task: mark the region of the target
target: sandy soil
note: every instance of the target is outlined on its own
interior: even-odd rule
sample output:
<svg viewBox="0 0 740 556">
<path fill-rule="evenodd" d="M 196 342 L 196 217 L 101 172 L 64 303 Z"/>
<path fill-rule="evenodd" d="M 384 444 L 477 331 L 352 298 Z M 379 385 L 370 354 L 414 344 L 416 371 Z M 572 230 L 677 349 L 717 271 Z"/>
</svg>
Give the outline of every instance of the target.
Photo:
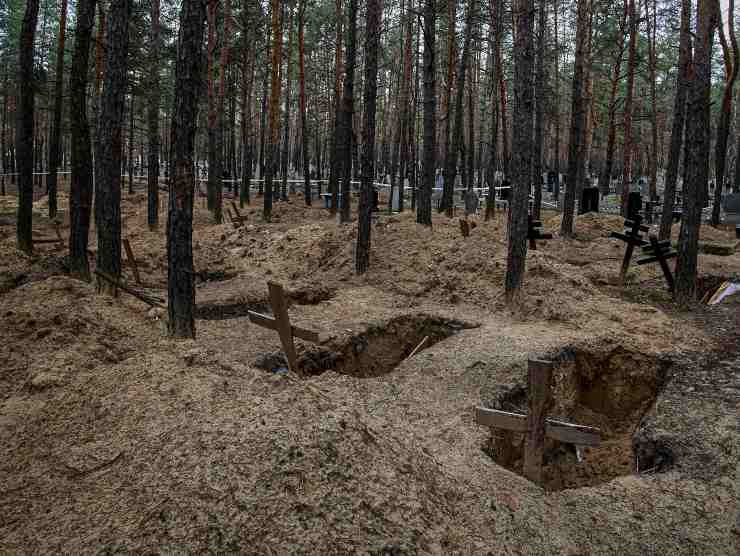
<svg viewBox="0 0 740 556">
<path fill-rule="evenodd" d="M 244 226 L 214 225 L 200 202 L 196 209 L 194 238 L 198 313 L 196 341 L 172 341 L 163 334 L 163 313 L 124 293 L 115 299 L 96 295 L 92 285 L 65 277 L 64 249 L 44 243 L 31 258 L 14 249 L 14 197 L 0 198 L 0 468 L 0 553 L 498 554 L 738 554 L 740 536 L 738 465 L 740 458 L 740 295 L 718 306 L 698 305 L 686 313 L 674 309 L 658 266 L 633 267 L 624 287 L 616 281 L 624 246 L 607 235 L 622 228 L 621 218 L 592 214 L 577 218 L 575 239 L 558 237 L 558 214 L 543 214 L 544 228 L 556 236 L 528 254 L 522 309 L 512 314 L 501 302 L 506 250 L 504 216 L 480 224 L 464 239 L 457 221 L 435 215 L 432 231 L 415 224 L 411 214 L 377 216 L 372 227 L 371 271 L 359 278 L 352 273 L 354 226 L 339 226 L 319 207 L 305 208 L 298 199 L 276 204 L 274 223 L 261 223 L 259 207 L 247 208 Z M 602 446 L 584 450 L 581 464 L 572 445 L 547 442 L 544 489 L 521 477 L 521 435 L 487 429 L 474 423 L 475 405 L 513 410 L 526 408 L 526 361 L 530 356 L 557 360 L 551 416 L 603 429 Z M 248 322 L 246 310 L 268 310 L 267 279 L 286 285 L 292 323 L 324 333 L 322 346 L 297 341 L 302 374 L 271 372 L 281 362 L 278 334 Z M 147 230 L 145 196 L 139 193 L 123 199 L 124 234 L 132 245 L 145 287 L 164 297 L 166 282 L 165 229 Z M 727 256 L 700 254 L 701 292 L 740 274 L 740 253 Z M 55 237 L 42 199 L 35 203 L 34 226 L 40 237 Z M 731 234 L 706 227 L 702 241 L 735 246 Z M 67 235 L 67 200 L 62 195 L 60 231 Z M 413 358 L 407 355 L 426 337 L 430 338 Z"/>
</svg>

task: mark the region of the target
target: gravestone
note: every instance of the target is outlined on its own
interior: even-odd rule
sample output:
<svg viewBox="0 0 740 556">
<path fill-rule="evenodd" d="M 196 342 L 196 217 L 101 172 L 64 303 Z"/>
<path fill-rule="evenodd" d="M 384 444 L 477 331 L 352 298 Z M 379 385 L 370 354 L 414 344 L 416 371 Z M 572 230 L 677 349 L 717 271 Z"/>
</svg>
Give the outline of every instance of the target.
<svg viewBox="0 0 740 556">
<path fill-rule="evenodd" d="M 627 219 L 632 220 L 636 220 L 639 215 L 642 208 L 642 195 L 638 192 L 632 192 L 628 194 L 627 213 Z"/>
<path fill-rule="evenodd" d="M 599 212 L 599 191 L 597 187 L 584 187 L 582 192 L 580 205 L 579 206 L 579 214 L 584 214 L 590 212 Z"/>
<path fill-rule="evenodd" d="M 511 182 L 508 180 L 504 180 L 501 185 L 498 197 L 502 200 L 509 200 L 510 198 L 511 186 Z"/>
<path fill-rule="evenodd" d="M 725 222 L 731 224 L 740 224 L 740 193 L 733 193 L 725 196 L 723 204 L 726 215 Z"/>
<path fill-rule="evenodd" d="M 557 179 L 557 173 L 553 171 L 549 171 L 547 175 L 547 190 L 550 194 L 554 191 L 554 187 Z"/>
<path fill-rule="evenodd" d="M 379 194 L 377 188 L 373 186 L 372 191 L 372 206 L 371 211 L 374 212 L 379 212 Z"/>
</svg>

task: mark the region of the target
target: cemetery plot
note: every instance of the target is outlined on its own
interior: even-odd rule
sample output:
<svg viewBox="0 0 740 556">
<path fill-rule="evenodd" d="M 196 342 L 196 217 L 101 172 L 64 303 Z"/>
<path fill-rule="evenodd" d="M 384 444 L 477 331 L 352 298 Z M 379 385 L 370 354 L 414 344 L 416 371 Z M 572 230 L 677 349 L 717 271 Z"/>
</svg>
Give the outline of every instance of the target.
<svg viewBox="0 0 740 556">
<path fill-rule="evenodd" d="M 641 449 L 633 435 L 640 420 L 653 404 L 666 379 L 668 363 L 638 352 L 617 348 L 609 352 L 601 353 L 569 350 L 556 356 L 553 361 L 529 361 L 527 389 L 514 388 L 491 403 L 500 409 L 477 407 L 476 415 L 477 424 L 492 427 L 491 436 L 483 449 L 499 464 L 528 478 L 550 490 L 596 485 L 622 475 L 646 471 L 645 461 L 641 465 L 634 454 Z"/>
</svg>

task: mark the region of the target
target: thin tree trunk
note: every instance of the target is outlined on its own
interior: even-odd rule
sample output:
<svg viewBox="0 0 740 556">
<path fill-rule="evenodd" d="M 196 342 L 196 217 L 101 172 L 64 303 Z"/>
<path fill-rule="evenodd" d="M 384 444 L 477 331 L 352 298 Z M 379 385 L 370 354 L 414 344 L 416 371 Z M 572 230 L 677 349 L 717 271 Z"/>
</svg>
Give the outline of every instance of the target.
<svg viewBox="0 0 740 556">
<path fill-rule="evenodd" d="M 556 205 L 560 197 L 560 158 L 561 130 L 560 103 L 560 72 L 559 68 L 560 54 L 559 29 L 558 21 L 559 9 L 558 0 L 554 0 L 554 25 L 555 59 L 554 94 L 554 114 L 555 126 L 554 151 L 553 161 L 555 176 L 555 183 L 553 189 L 553 195 Z"/>
<path fill-rule="evenodd" d="M 403 212 L 404 208 L 404 196 L 406 169 L 408 161 L 409 109 L 411 89 L 411 61 L 412 39 L 412 17 L 411 6 L 408 5 L 406 11 L 404 55 L 403 56 L 403 80 L 401 88 L 401 96 L 400 100 L 401 108 L 400 112 L 401 126 L 400 161 L 399 184 L 398 183 L 399 199 L 398 208 L 399 212 Z M 411 0 L 408 0 L 410 5 Z"/>
<path fill-rule="evenodd" d="M 280 70 L 282 55 L 282 34 L 279 9 L 281 4 L 279 0 L 271 0 L 272 51 L 271 56 L 271 83 L 269 117 L 269 144 L 267 150 L 267 160 L 265 170 L 265 189 L 263 211 L 263 217 L 268 223 L 271 219 L 273 196 L 273 179 L 277 165 L 279 149 L 279 104 L 281 87 L 280 76 Z"/>
<path fill-rule="evenodd" d="M 687 102 L 686 125 L 686 139 L 687 145 L 685 165 L 686 173 L 683 190 L 684 199 L 683 212 L 679 237 L 674 298 L 681 306 L 686 306 L 694 300 L 696 293 L 697 263 L 698 245 L 704 194 L 708 180 L 709 171 L 710 129 L 711 67 L 714 30 L 717 24 L 717 11 L 716 0 L 699 0 L 696 29 L 696 40 Z"/>
<path fill-rule="evenodd" d="M 354 109 L 354 77 L 356 61 L 356 38 L 357 0 L 349 0 L 349 4 L 346 39 L 346 60 L 345 69 L 346 75 L 343 92 L 341 118 L 342 116 L 340 141 L 341 141 L 342 195 L 340 219 L 342 223 L 350 223 L 351 203 L 350 191 L 351 171 L 351 156 L 352 128 Z"/>
<path fill-rule="evenodd" d="M 134 127 L 135 105 L 135 83 L 131 83 L 131 98 L 129 108 L 129 120 L 128 143 L 127 166 L 128 164 L 128 194 L 134 194 L 133 181 L 134 164 L 133 160 L 134 142 Z"/>
<path fill-rule="evenodd" d="M 150 231 L 158 228 L 159 208 L 159 152 L 160 148 L 159 127 L 160 81 L 159 77 L 160 57 L 160 0 L 151 0 L 151 18 L 149 62 L 151 73 L 149 84 L 149 94 L 147 110 L 148 118 L 147 180 L 148 198 L 148 224 Z"/>
<path fill-rule="evenodd" d="M 104 87 L 102 92 L 100 118 L 97 136 L 95 175 L 95 211 L 97 234 L 97 268 L 117 278 L 120 274 L 121 268 L 121 216 L 120 211 L 121 183 L 122 132 L 125 109 L 125 97 L 127 85 L 127 71 L 129 35 L 129 23 L 131 12 L 131 0 L 111 0 L 107 25 Z M 116 296 L 117 291 L 114 285 L 103 279 L 98 279 L 97 286 L 99 292 Z"/>
<path fill-rule="evenodd" d="M 534 189 L 533 219 L 539 220 L 542 200 L 542 179 L 543 169 L 542 164 L 544 135 L 543 131 L 544 121 L 545 71 L 544 67 L 546 11 L 545 0 L 539 0 L 538 17 L 537 53 L 535 87 L 535 120 L 532 182 Z"/>
<path fill-rule="evenodd" d="M 561 226 L 561 235 L 568 236 L 573 234 L 575 202 L 578 180 L 584 173 L 581 169 L 585 163 L 586 104 L 584 100 L 586 87 L 588 46 L 591 33 L 591 15 L 592 5 L 591 0 L 578 0 L 577 13 L 576 46 L 573 81 L 571 120 L 568 154 L 568 174 Z"/>
<path fill-rule="evenodd" d="M 636 64 L 636 56 L 638 36 L 637 31 L 637 22 L 638 16 L 635 4 L 635 0 L 629 0 L 629 27 L 630 31 L 627 76 L 626 94 L 624 106 L 623 131 L 624 135 L 623 152 L 622 177 L 622 187 L 621 210 L 622 215 L 626 215 L 627 209 L 627 204 L 631 182 L 632 144 L 632 122 L 633 102 L 634 84 Z"/>
<path fill-rule="evenodd" d="M 657 174 L 658 152 L 658 133 L 656 79 L 656 71 L 657 55 L 656 51 L 657 15 L 657 9 L 656 0 L 652 1 L 652 14 L 650 14 L 649 8 L 649 0 L 645 0 L 645 11 L 649 43 L 648 60 L 650 87 L 651 117 L 651 149 L 652 155 L 650 160 L 649 173 L 649 185 L 650 201 L 657 201 Z"/>
<path fill-rule="evenodd" d="M 720 213 L 722 196 L 725 186 L 725 171 L 727 152 L 727 147 L 732 115 L 732 103 L 734 84 L 736 80 L 739 60 L 739 55 L 734 30 L 734 0 L 729 0 L 729 29 L 732 53 L 727 43 L 722 22 L 720 5 L 717 3 L 718 13 L 718 25 L 720 40 L 723 52 L 725 67 L 725 83 L 721 108 L 718 118 L 717 131 L 715 146 L 715 181 L 714 202 L 711 217 L 711 225 L 717 227 L 720 223 Z"/>
<path fill-rule="evenodd" d="M 507 269 L 505 281 L 506 303 L 511 306 L 517 303 L 524 275 L 527 250 L 528 210 L 533 148 L 533 138 L 532 119 L 534 110 L 533 87 L 534 53 L 533 34 L 534 4 L 533 0 L 515 0 L 513 7 L 515 23 L 514 46 L 514 92 L 517 109 L 514 114 L 512 151 L 514 156 L 512 177 L 513 185 L 509 218 Z"/>
<path fill-rule="evenodd" d="M 194 320 L 195 300 L 195 275 L 193 265 L 192 241 L 193 201 L 195 185 L 193 170 L 194 141 L 198 116 L 198 101 L 202 79 L 201 70 L 203 30 L 206 11 L 205 0 L 183 0 L 181 9 L 178 48 L 175 69 L 175 95 L 171 134 L 171 143 L 173 151 L 172 167 L 173 171 L 167 228 L 168 278 L 168 330 L 170 335 L 179 338 L 194 338 L 196 333 Z"/>
<path fill-rule="evenodd" d="M 207 56 L 207 97 L 208 105 L 207 124 L 208 132 L 207 139 L 208 143 L 207 154 L 208 175 L 207 188 L 207 205 L 209 210 L 214 210 L 216 197 L 216 190 L 219 186 L 221 178 L 219 165 L 220 157 L 217 151 L 218 140 L 217 136 L 218 130 L 217 117 L 217 101 L 214 81 L 216 41 L 216 15 L 218 0 L 208 0 L 207 9 L 208 31 Z"/>
<path fill-rule="evenodd" d="M 355 268 L 357 274 L 364 274 L 369 268 L 371 237 L 372 186 L 374 175 L 375 153 L 375 129 L 377 86 L 378 60 L 382 12 L 382 0 L 367 0 L 365 55 L 364 103 L 362 170 L 362 178 L 360 202 L 358 213 L 358 228 L 355 258 Z"/>
<path fill-rule="evenodd" d="M 338 184 L 341 161 L 340 162 L 339 150 L 337 142 L 339 134 L 340 121 L 341 117 L 341 84 L 342 62 L 342 0 L 336 0 L 336 31 L 335 64 L 334 105 L 334 119 L 333 132 L 330 136 L 330 148 L 331 160 L 329 176 L 329 191 L 332 195 L 330 213 L 333 217 L 336 214 L 338 201 Z"/>
<path fill-rule="evenodd" d="M 455 120 L 451 146 L 445 164 L 445 190 L 443 194 L 443 204 L 448 217 L 452 217 L 454 204 L 454 185 L 457 173 L 458 155 L 462 147 L 463 123 L 463 106 L 465 79 L 472 35 L 472 28 L 475 20 L 476 0 L 471 0 L 468 6 L 468 10 L 465 35 L 462 53 L 457 74 L 457 84 L 455 104 Z M 452 185 L 447 187 L 448 183 Z"/>
<path fill-rule="evenodd" d="M 617 54 L 615 62 L 612 68 L 612 74 L 610 80 L 610 94 L 608 104 L 608 119 L 607 142 L 604 166 L 599 178 L 599 190 L 604 197 L 609 194 L 611 179 L 613 172 L 614 154 L 616 138 L 617 93 L 619 89 L 621 78 L 621 70 L 625 47 L 624 32 L 626 25 L 628 13 L 629 0 L 624 0 L 623 5 L 623 13 L 617 33 Z"/>
<path fill-rule="evenodd" d="M 422 175 L 422 182 L 419 190 L 417 208 L 417 222 L 432 227 L 432 193 L 434 185 L 436 166 L 436 104 L 435 61 L 435 45 L 436 23 L 435 0 L 424 0 L 424 24 L 423 28 L 424 46 L 423 62 L 424 68 L 424 80 L 423 84 L 424 94 Z"/>
<path fill-rule="evenodd" d="M 304 197 L 306 206 L 311 206 L 310 162 L 309 159 L 309 142 L 307 125 L 305 83 L 305 49 L 304 30 L 305 20 L 306 0 L 299 0 L 299 28 L 298 32 L 299 62 L 299 106 L 301 123 L 302 151 L 304 182 Z"/>
<path fill-rule="evenodd" d="M 242 87 L 242 117 L 241 121 L 243 161 L 242 166 L 242 183 L 239 198 L 241 207 L 251 204 L 251 184 L 253 168 L 254 146 L 252 114 L 254 82 L 255 78 L 256 46 L 250 40 L 243 50 L 242 65 L 243 82 Z M 242 25 L 246 37 L 253 33 L 254 27 L 249 9 L 243 8 L 243 18 Z"/>
<path fill-rule="evenodd" d="M 288 197 L 287 187 L 288 173 L 290 129 L 290 120 L 292 73 L 293 33 L 293 2 L 290 1 L 287 8 L 289 12 L 288 23 L 288 32 L 289 38 L 288 42 L 286 68 L 286 86 L 284 118 L 283 140 L 281 162 L 282 185 L 281 192 L 281 198 L 286 201 Z"/>
<path fill-rule="evenodd" d="M 447 45 L 447 76 L 445 88 L 445 95 L 443 101 L 443 112 L 445 121 L 444 130 L 444 147 L 445 163 L 443 181 L 443 188 L 442 197 L 439 208 L 440 212 L 447 210 L 447 204 L 452 202 L 454 194 L 454 183 L 448 182 L 448 166 L 446 162 L 450 157 L 452 126 L 452 93 L 453 83 L 455 79 L 456 41 L 455 31 L 456 17 L 456 1 L 447 1 L 448 10 L 447 19 L 448 26 Z"/>
<path fill-rule="evenodd" d="M 61 0 L 55 82 L 54 112 L 49 143 L 47 185 L 49 209 L 49 218 L 55 218 L 57 213 L 57 197 L 58 169 L 61 157 L 61 136 L 62 106 L 64 82 L 64 61 L 66 32 L 67 0 Z"/>
<path fill-rule="evenodd" d="M 692 62 L 691 5 L 691 0 L 682 0 L 681 9 L 681 25 L 679 51 L 679 64 L 674 102 L 673 119 L 668 162 L 664 186 L 664 199 L 659 234 L 661 240 L 669 239 L 672 225 L 677 180 L 683 139 L 686 114 L 686 100 L 690 83 L 690 70 Z"/>
<path fill-rule="evenodd" d="M 71 146 L 70 213 L 69 257 L 70 274 L 74 277 L 88 281 L 90 277 L 88 255 L 88 245 L 93 186 L 93 171 L 90 129 L 87 118 L 87 90 L 89 54 L 95 17 L 95 0 L 79 0 L 76 9 L 75 42 L 70 77 L 70 112 Z"/>
</svg>

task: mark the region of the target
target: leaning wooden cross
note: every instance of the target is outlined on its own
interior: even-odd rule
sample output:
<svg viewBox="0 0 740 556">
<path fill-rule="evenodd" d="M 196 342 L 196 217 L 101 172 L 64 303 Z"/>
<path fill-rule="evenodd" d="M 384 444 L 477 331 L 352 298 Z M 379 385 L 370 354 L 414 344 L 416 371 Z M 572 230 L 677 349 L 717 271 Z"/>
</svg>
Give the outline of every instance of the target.
<svg viewBox="0 0 740 556">
<path fill-rule="evenodd" d="M 668 286 L 668 291 L 672 292 L 674 288 L 674 279 L 667 262 L 668 259 L 677 257 L 677 252 L 671 249 L 670 240 L 659 241 L 655 236 L 650 236 L 650 244 L 642 248 L 642 253 L 645 257 L 637 260 L 637 264 L 641 265 L 659 262 Z"/>
<path fill-rule="evenodd" d="M 273 316 L 266 315 L 252 311 L 248 311 L 248 316 L 251 322 L 258 325 L 278 332 L 288 362 L 289 370 L 297 372 L 297 356 L 294 341 L 295 337 L 314 343 L 321 343 L 321 336 L 318 332 L 291 325 L 287 309 L 287 303 L 282 285 L 272 282 L 268 282 L 268 287 Z"/>
<path fill-rule="evenodd" d="M 633 253 L 635 247 L 644 247 L 647 243 L 639 232 L 647 232 L 650 228 L 641 224 L 641 217 L 638 213 L 633 219 L 626 219 L 624 225 L 625 229 L 625 233 L 611 232 L 610 237 L 622 240 L 627 244 L 620 272 L 620 284 L 624 284 Z"/>
<path fill-rule="evenodd" d="M 231 205 L 233 209 L 233 213 L 227 206 L 227 213 L 232 222 L 233 226 L 236 228 L 242 224 L 247 221 L 247 215 L 242 215 L 239 210 L 235 202 L 231 201 Z"/>
<path fill-rule="evenodd" d="M 525 433 L 523 475 L 537 484 L 542 484 L 542 472 L 545 437 L 579 446 L 598 446 L 600 442 L 600 429 L 553 420 L 546 418 L 546 412 L 549 406 L 551 394 L 550 387 L 554 363 L 549 361 L 528 360 L 528 411 L 525 415 L 480 407 L 476 407 L 476 422 L 482 425 Z"/>
</svg>

